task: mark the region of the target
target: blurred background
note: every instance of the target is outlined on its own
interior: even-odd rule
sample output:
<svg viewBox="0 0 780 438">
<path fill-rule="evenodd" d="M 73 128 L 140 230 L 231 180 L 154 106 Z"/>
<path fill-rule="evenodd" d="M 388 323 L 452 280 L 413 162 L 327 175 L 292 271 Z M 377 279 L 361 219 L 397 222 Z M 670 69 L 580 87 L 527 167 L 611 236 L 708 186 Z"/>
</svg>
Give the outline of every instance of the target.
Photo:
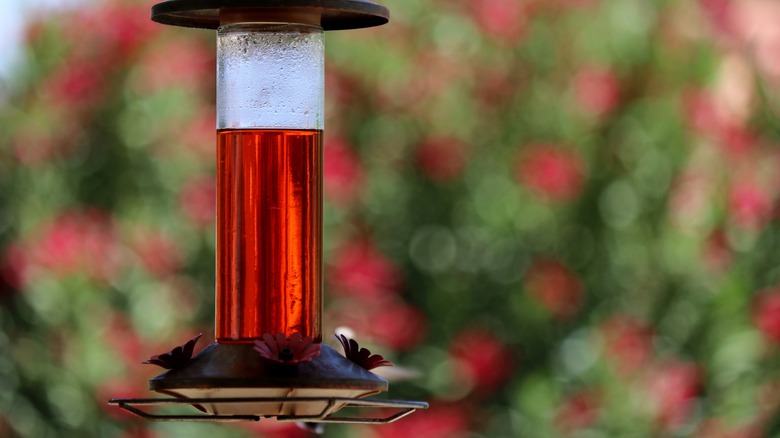
<svg viewBox="0 0 780 438">
<path fill-rule="evenodd" d="M 432 409 L 387 426 L 327 426 L 325 437 L 655 437 L 752 438 L 780 436 L 780 121 L 780 3 L 772 0 L 384 0 L 393 18 L 385 27 L 327 34 L 325 169 L 326 334 L 348 326 L 360 342 L 395 362 L 390 397 L 430 401 Z M 0 108 L 0 437 L 308 437 L 309 431 L 269 421 L 234 425 L 145 423 L 105 404 L 109 397 L 148 397 L 147 381 L 161 370 L 140 362 L 204 331 L 207 343 L 213 339 L 215 226 L 214 33 L 155 25 L 148 19 L 152 0 L 10 1 L 1 6 L 4 32 Z"/>
</svg>

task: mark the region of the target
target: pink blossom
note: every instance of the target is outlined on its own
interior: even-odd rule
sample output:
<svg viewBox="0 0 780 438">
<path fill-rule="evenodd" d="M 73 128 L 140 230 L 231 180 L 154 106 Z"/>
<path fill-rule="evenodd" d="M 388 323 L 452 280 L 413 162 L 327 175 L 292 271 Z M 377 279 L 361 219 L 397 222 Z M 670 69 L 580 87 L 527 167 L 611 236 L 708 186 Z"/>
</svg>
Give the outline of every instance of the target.
<svg viewBox="0 0 780 438">
<path fill-rule="evenodd" d="M 356 151 L 341 138 L 337 137 L 330 137 L 324 144 L 324 192 L 327 198 L 338 204 L 350 204 L 359 198 L 364 182 L 364 172 Z"/>
<path fill-rule="evenodd" d="M 743 229 L 756 230 L 762 229 L 767 223 L 771 217 L 772 213 L 772 200 L 770 195 L 765 189 L 754 182 L 749 180 L 739 180 L 734 183 L 729 192 L 729 202 L 728 206 L 730 219 L 735 225 Z"/>
<path fill-rule="evenodd" d="M 727 118 L 724 110 L 720 106 L 716 104 L 714 97 L 708 92 L 704 90 L 694 89 L 690 89 L 684 93 L 682 102 L 683 106 L 683 110 L 688 126 L 694 131 L 702 135 L 711 136 L 720 131 Z"/>
<path fill-rule="evenodd" d="M 653 332 L 651 328 L 633 317 L 625 315 L 617 315 L 605 321 L 600 327 L 600 332 L 604 340 L 607 358 L 613 363 L 621 374 L 634 374 L 648 363 L 653 353 Z"/>
<path fill-rule="evenodd" d="M 204 227 L 214 223 L 216 216 L 216 183 L 212 177 L 193 178 L 187 182 L 182 189 L 179 196 L 179 203 L 184 213 L 189 220 L 197 226 Z"/>
<path fill-rule="evenodd" d="M 747 127 L 742 124 L 730 123 L 725 123 L 719 131 L 719 145 L 722 147 L 729 158 L 739 158 L 748 156 L 751 152 L 755 150 L 758 142 L 757 135 Z"/>
<path fill-rule="evenodd" d="M 450 352 L 454 365 L 456 380 L 470 382 L 473 386 L 473 392 L 481 396 L 488 396 L 501 388 L 511 377 L 515 369 L 515 363 L 514 356 L 509 348 L 492 333 L 482 329 L 468 329 L 459 333 L 450 343 Z"/>
<path fill-rule="evenodd" d="M 646 384 L 650 405 L 654 418 L 662 428 L 669 430 L 676 428 L 683 423 L 692 412 L 695 400 L 699 396 L 702 378 L 698 367 L 693 363 L 670 361 L 659 365 L 649 374 Z"/>
<path fill-rule="evenodd" d="M 74 59 L 69 62 L 64 63 L 58 68 L 52 72 L 42 85 L 43 93 L 50 105 L 59 108 L 68 108 L 83 109 L 91 106 L 98 102 L 105 90 L 107 71 L 108 66 L 103 59 Z"/>
<path fill-rule="evenodd" d="M 730 23 L 734 30 L 740 49 L 747 50 L 749 59 L 765 77 L 775 81 L 780 80 L 780 29 L 775 25 L 780 18 L 780 4 L 770 0 L 745 0 L 741 1 L 732 1 L 728 11 Z"/>
<path fill-rule="evenodd" d="M 99 50 L 93 54 L 97 57 L 107 57 L 113 61 L 128 60 L 140 46 L 160 31 L 160 27 L 148 19 L 148 5 L 141 2 L 102 2 L 90 8 L 78 8 L 76 13 L 63 17 L 62 21 L 68 24 L 65 30 L 65 36 L 76 50 Z"/>
<path fill-rule="evenodd" d="M 772 288 L 763 290 L 756 295 L 753 302 L 753 321 L 755 325 L 764 336 L 768 340 L 775 344 L 780 345 L 780 288 Z"/>
<path fill-rule="evenodd" d="M 732 5 L 733 0 L 699 0 L 698 2 L 700 7 L 711 22 L 715 30 L 719 33 L 730 35 L 734 30 L 734 9 Z"/>
<path fill-rule="evenodd" d="M 381 343 L 399 351 L 408 351 L 420 344 L 425 338 L 427 327 L 425 315 L 417 308 L 400 300 L 390 300 L 378 303 L 371 311 L 370 317 L 365 320 L 366 325 L 364 329 L 368 337 L 372 338 Z"/>
<path fill-rule="evenodd" d="M 555 317 L 561 319 L 567 319 L 573 317 L 580 309 L 584 300 L 582 283 L 578 275 L 558 261 L 550 259 L 540 259 L 533 262 L 525 275 L 524 284 L 525 290 L 537 301 Z"/>
<path fill-rule="evenodd" d="M 608 69 L 597 67 L 586 67 L 576 73 L 574 80 L 574 90 L 576 101 L 585 111 L 598 117 L 602 117 L 613 111 L 620 104 L 620 84 L 614 73 Z"/>
<path fill-rule="evenodd" d="M 533 144 L 521 149 L 517 160 L 516 173 L 518 180 L 537 196 L 553 201 L 570 201 L 579 196 L 583 188 L 585 180 L 582 158 L 575 150 L 559 148 L 548 144 Z"/>
<path fill-rule="evenodd" d="M 478 0 L 471 2 L 472 13 L 477 24 L 485 34 L 505 43 L 518 43 L 526 30 L 528 18 L 528 6 L 523 2 L 512 0 Z"/>
<path fill-rule="evenodd" d="M 66 275 L 80 272 L 85 273 L 98 280 L 108 280 L 116 274 L 121 262 L 121 254 L 111 219 L 106 213 L 96 210 L 68 211 L 42 227 L 40 231 L 28 241 L 20 243 L 21 247 L 14 250 L 13 259 L 13 275 L 23 285 L 29 282 L 30 269 L 45 269 L 57 275 Z"/>
<path fill-rule="evenodd" d="M 711 140 L 725 152 L 729 158 L 742 158 L 747 156 L 754 150 L 757 143 L 757 135 L 745 125 L 745 121 L 734 113 L 733 108 L 729 108 L 726 103 L 710 92 L 705 90 L 692 89 L 685 92 L 683 99 L 683 109 L 687 122 L 688 127 L 694 132 Z"/>
<path fill-rule="evenodd" d="M 145 94 L 166 90 L 172 87 L 178 87 L 190 90 L 199 90 L 211 85 L 214 76 L 215 64 L 213 51 L 205 44 L 196 39 L 180 37 L 160 41 L 160 43 L 150 47 L 142 56 L 138 65 L 140 75 L 133 83 Z"/>
<path fill-rule="evenodd" d="M 435 137 L 424 140 L 417 148 L 416 153 L 417 163 L 419 167 L 428 178 L 435 181 L 445 182 L 453 180 L 460 176 L 468 161 L 466 146 L 461 142 L 455 139 L 444 137 Z"/>
<path fill-rule="evenodd" d="M 580 391 L 566 397 L 558 408 L 555 417 L 555 422 L 556 428 L 565 434 L 569 434 L 577 430 L 587 428 L 592 425 L 597 421 L 599 413 L 599 401 L 597 395 L 591 391 Z"/>
<path fill-rule="evenodd" d="M 138 259 L 148 272 L 160 278 L 168 276 L 176 272 L 179 268 L 181 264 L 181 260 L 180 249 L 177 244 L 172 238 L 157 230 L 145 229 L 138 229 L 135 233 L 131 240 L 130 245 L 138 255 Z"/>
<path fill-rule="evenodd" d="M 337 250 L 333 258 L 334 262 L 329 272 L 329 277 L 334 294 L 356 296 L 364 299 L 385 297 L 397 293 L 402 281 L 402 275 L 399 269 L 394 263 L 378 250 L 373 242 L 366 240 L 357 240 L 346 244 Z"/>
</svg>

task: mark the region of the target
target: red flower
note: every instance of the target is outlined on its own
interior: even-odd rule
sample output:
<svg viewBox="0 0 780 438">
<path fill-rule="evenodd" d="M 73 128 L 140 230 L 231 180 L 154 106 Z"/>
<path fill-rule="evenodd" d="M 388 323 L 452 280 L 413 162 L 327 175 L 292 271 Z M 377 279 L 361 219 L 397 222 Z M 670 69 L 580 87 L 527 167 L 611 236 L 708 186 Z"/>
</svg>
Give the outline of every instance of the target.
<svg viewBox="0 0 780 438">
<path fill-rule="evenodd" d="M 86 106 L 96 101 L 101 96 L 97 91 L 103 87 L 105 79 L 105 66 L 96 61 L 92 62 L 82 60 L 67 63 L 60 67 L 46 83 L 47 94 L 52 103 L 65 107 L 76 106 Z"/>
<path fill-rule="evenodd" d="M 360 348 L 358 344 L 354 339 L 350 339 L 343 335 L 338 335 L 337 333 L 336 337 L 343 347 L 346 358 L 365 369 L 370 370 L 374 368 L 385 366 L 394 366 L 390 361 L 385 360 L 383 356 L 377 354 L 371 355 L 371 351 L 365 348 Z"/>
<path fill-rule="evenodd" d="M 179 203 L 186 216 L 196 225 L 202 227 L 210 225 L 214 222 L 216 215 L 216 185 L 214 179 L 209 177 L 205 177 L 191 180 L 186 183 L 181 192 L 179 198 Z"/>
<path fill-rule="evenodd" d="M 179 254 L 180 250 L 175 241 L 169 237 L 155 230 L 138 230 L 132 240 L 131 244 L 138 255 L 138 259 L 149 272 L 158 277 L 163 278 L 173 273 L 179 268 L 181 261 Z"/>
<path fill-rule="evenodd" d="M 487 35 L 507 43 L 518 43 L 520 38 L 524 33 L 527 25 L 528 17 L 528 6 L 522 2 L 514 0 L 480 0 L 471 2 L 472 8 L 472 12 L 477 24 L 483 32 Z"/>
<path fill-rule="evenodd" d="M 577 72 L 574 81 L 574 91 L 576 99 L 579 105 L 589 113 L 599 117 L 603 116 L 609 113 L 617 107 L 620 101 L 620 85 L 618 80 L 614 73 L 607 69 L 595 67 L 588 67 Z"/>
<path fill-rule="evenodd" d="M 175 87 L 191 90 L 200 90 L 210 82 L 215 68 L 213 51 L 206 45 L 195 39 L 180 37 L 182 38 L 169 39 L 146 50 L 139 63 L 139 75 L 134 81 L 134 85 L 145 95 Z M 214 123 L 210 128 L 214 129 Z"/>
<path fill-rule="evenodd" d="M 653 333 L 651 329 L 639 321 L 629 316 L 618 315 L 607 320 L 600 326 L 600 332 L 603 337 L 607 356 L 616 366 L 618 371 L 625 374 L 630 374 L 634 373 L 644 366 L 652 356 L 653 350 Z"/>
<path fill-rule="evenodd" d="M 324 192 L 329 199 L 340 204 L 348 204 L 357 200 L 364 184 L 364 176 L 362 166 L 354 149 L 345 143 L 343 139 L 336 137 L 325 142 L 323 151 L 324 157 Z"/>
<path fill-rule="evenodd" d="M 673 361 L 658 366 L 649 376 L 647 383 L 647 389 L 655 419 L 664 429 L 672 429 L 682 424 L 691 413 L 694 406 L 694 401 L 700 392 L 701 380 L 699 369 L 695 364 Z"/>
<path fill-rule="evenodd" d="M 202 335 L 202 332 L 182 345 L 176 347 L 169 352 L 159 355 L 153 355 L 150 359 L 143 362 L 143 364 L 153 364 L 168 369 L 174 369 L 182 366 L 189 362 L 192 357 L 195 345 Z"/>
<path fill-rule="evenodd" d="M 467 153 L 465 145 L 461 142 L 452 138 L 440 137 L 435 138 L 430 138 L 422 142 L 418 147 L 416 151 L 416 157 L 418 165 L 428 178 L 436 181 L 445 182 L 450 181 L 456 178 L 460 175 L 467 163 Z"/>
<path fill-rule="evenodd" d="M 730 111 L 728 107 L 709 92 L 701 90 L 690 90 L 685 93 L 683 100 L 683 107 L 690 129 L 699 134 L 715 142 L 731 158 L 739 158 L 745 156 L 754 149 L 757 141 L 756 135 L 736 116 Z"/>
<path fill-rule="evenodd" d="M 566 319 L 575 315 L 581 307 L 583 299 L 583 287 L 579 277 L 565 266 L 556 260 L 542 259 L 534 262 L 525 275 L 524 286 L 528 293 L 557 318 Z"/>
<path fill-rule="evenodd" d="M 268 333 L 264 334 L 261 340 L 256 340 L 254 349 L 260 354 L 260 356 L 269 360 L 287 365 L 293 365 L 303 362 L 307 362 L 320 355 L 321 345 L 313 342 L 313 338 L 309 336 L 305 337 L 296 332 L 288 338 L 282 333 L 278 333 L 274 336 Z"/>
<path fill-rule="evenodd" d="M 470 329 L 460 333 L 450 344 L 450 353 L 455 366 L 455 370 L 458 380 L 468 382 L 473 385 L 472 391 L 478 395 L 485 396 L 489 395 L 501 388 L 511 376 L 514 369 L 514 358 L 512 353 L 493 333 L 479 329 Z"/>
<path fill-rule="evenodd" d="M 362 298 L 379 298 L 395 294 L 398 290 L 401 280 L 401 273 L 397 267 L 375 247 L 372 241 L 363 240 L 351 242 L 340 248 L 334 257 L 335 261 L 330 271 L 330 279 L 335 294 L 351 295 Z"/>
<path fill-rule="evenodd" d="M 558 429 L 567 434 L 577 430 L 586 428 L 594 424 L 598 418 L 599 412 L 599 403 L 597 397 L 594 393 L 587 391 L 582 391 L 569 396 L 563 401 L 562 405 L 558 408 L 555 419 L 555 424 Z"/>
<path fill-rule="evenodd" d="M 715 104 L 715 100 L 711 94 L 703 90 L 692 89 L 685 92 L 682 99 L 684 113 L 686 117 L 687 123 L 692 130 L 702 135 L 711 136 L 715 133 L 720 131 L 727 118 L 722 108 Z"/>
<path fill-rule="evenodd" d="M 10 266 L 13 270 L 12 278 L 23 283 L 27 281 L 31 269 L 44 269 L 59 275 L 66 275 L 76 273 L 85 273 L 98 280 L 108 280 L 115 275 L 120 263 L 120 250 L 110 216 L 103 212 L 95 210 L 66 212 L 45 226 L 28 242 L 21 242 L 9 261 L 14 262 Z"/>
<path fill-rule="evenodd" d="M 765 189 L 752 181 L 744 180 L 739 180 L 731 188 L 729 195 L 729 214 L 734 224 L 743 229 L 755 230 L 759 230 L 764 227 L 771 217 L 772 211 L 772 201 L 770 196 Z"/>
<path fill-rule="evenodd" d="M 578 153 L 573 150 L 567 150 L 544 144 L 535 144 L 521 149 L 516 169 L 518 180 L 539 197 L 554 201 L 570 201 L 577 197 L 582 190 L 585 179 L 582 160 Z"/>
<path fill-rule="evenodd" d="M 134 2 L 115 2 L 102 3 L 92 7 L 77 8 L 77 13 L 61 18 L 62 22 L 67 24 L 65 31 L 65 37 L 79 50 L 97 50 L 96 57 L 107 57 L 110 61 L 129 60 L 137 48 L 159 31 L 160 27 L 148 19 L 148 6 L 142 3 Z"/>
<path fill-rule="evenodd" d="M 777 345 L 780 345 L 780 288 L 772 288 L 761 291 L 757 294 L 753 303 L 753 321 L 755 325 L 768 340 Z"/>
<path fill-rule="evenodd" d="M 378 303 L 374 309 L 371 319 L 367 321 L 367 333 L 379 341 L 397 350 L 404 351 L 412 349 L 424 339 L 427 325 L 424 313 L 415 307 L 400 300 L 386 300 Z"/>
<path fill-rule="evenodd" d="M 731 34 L 734 30 L 733 8 L 731 0 L 699 0 L 699 6 L 710 20 L 718 33 L 727 34 Z"/>
</svg>

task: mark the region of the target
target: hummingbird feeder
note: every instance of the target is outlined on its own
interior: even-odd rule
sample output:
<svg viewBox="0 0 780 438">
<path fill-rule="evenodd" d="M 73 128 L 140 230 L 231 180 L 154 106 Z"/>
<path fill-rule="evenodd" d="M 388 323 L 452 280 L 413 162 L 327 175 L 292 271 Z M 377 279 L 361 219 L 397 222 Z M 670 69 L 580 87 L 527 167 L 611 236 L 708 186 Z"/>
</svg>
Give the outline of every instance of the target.
<svg viewBox="0 0 780 438">
<path fill-rule="evenodd" d="M 322 210 L 324 106 L 324 58 L 323 31 L 364 28 L 385 24 L 390 16 L 385 7 L 367 0 L 166 0 L 151 7 L 152 20 L 161 24 L 217 30 L 217 189 L 216 340 L 192 357 L 196 339 L 148 361 L 170 370 L 150 380 L 150 389 L 169 398 L 111 399 L 109 403 L 150 420 L 177 421 L 256 421 L 262 418 L 319 423 L 387 423 L 429 406 L 423 402 L 365 398 L 387 390 L 387 381 L 368 370 L 390 363 L 343 336 L 339 337 L 345 356 L 322 342 Z M 194 415 L 162 415 L 142 410 L 140 406 L 190 405 L 202 412 Z M 333 415 L 344 407 L 383 408 L 379 417 Z"/>
</svg>

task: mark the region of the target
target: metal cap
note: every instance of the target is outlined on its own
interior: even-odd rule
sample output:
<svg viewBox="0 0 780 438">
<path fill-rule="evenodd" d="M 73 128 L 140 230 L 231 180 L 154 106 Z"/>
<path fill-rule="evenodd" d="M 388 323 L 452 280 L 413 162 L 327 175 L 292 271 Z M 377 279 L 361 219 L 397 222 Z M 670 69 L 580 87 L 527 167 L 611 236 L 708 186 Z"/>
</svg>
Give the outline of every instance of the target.
<svg viewBox="0 0 780 438">
<path fill-rule="evenodd" d="M 215 29 L 226 22 L 226 16 L 238 14 L 251 18 L 251 21 L 285 21 L 284 17 L 288 15 L 292 17 L 303 15 L 310 17 L 325 30 L 339 30 L 363 28 L 383 25 L 389 21 L 389 11 L 383 6 L 368 0 L 167 0 L 152 6 L 151 17 L 153 21 L 163 24 L 197 28 Z M 299 22 L 294 19 L 289 22 Z"/>
</svg>

